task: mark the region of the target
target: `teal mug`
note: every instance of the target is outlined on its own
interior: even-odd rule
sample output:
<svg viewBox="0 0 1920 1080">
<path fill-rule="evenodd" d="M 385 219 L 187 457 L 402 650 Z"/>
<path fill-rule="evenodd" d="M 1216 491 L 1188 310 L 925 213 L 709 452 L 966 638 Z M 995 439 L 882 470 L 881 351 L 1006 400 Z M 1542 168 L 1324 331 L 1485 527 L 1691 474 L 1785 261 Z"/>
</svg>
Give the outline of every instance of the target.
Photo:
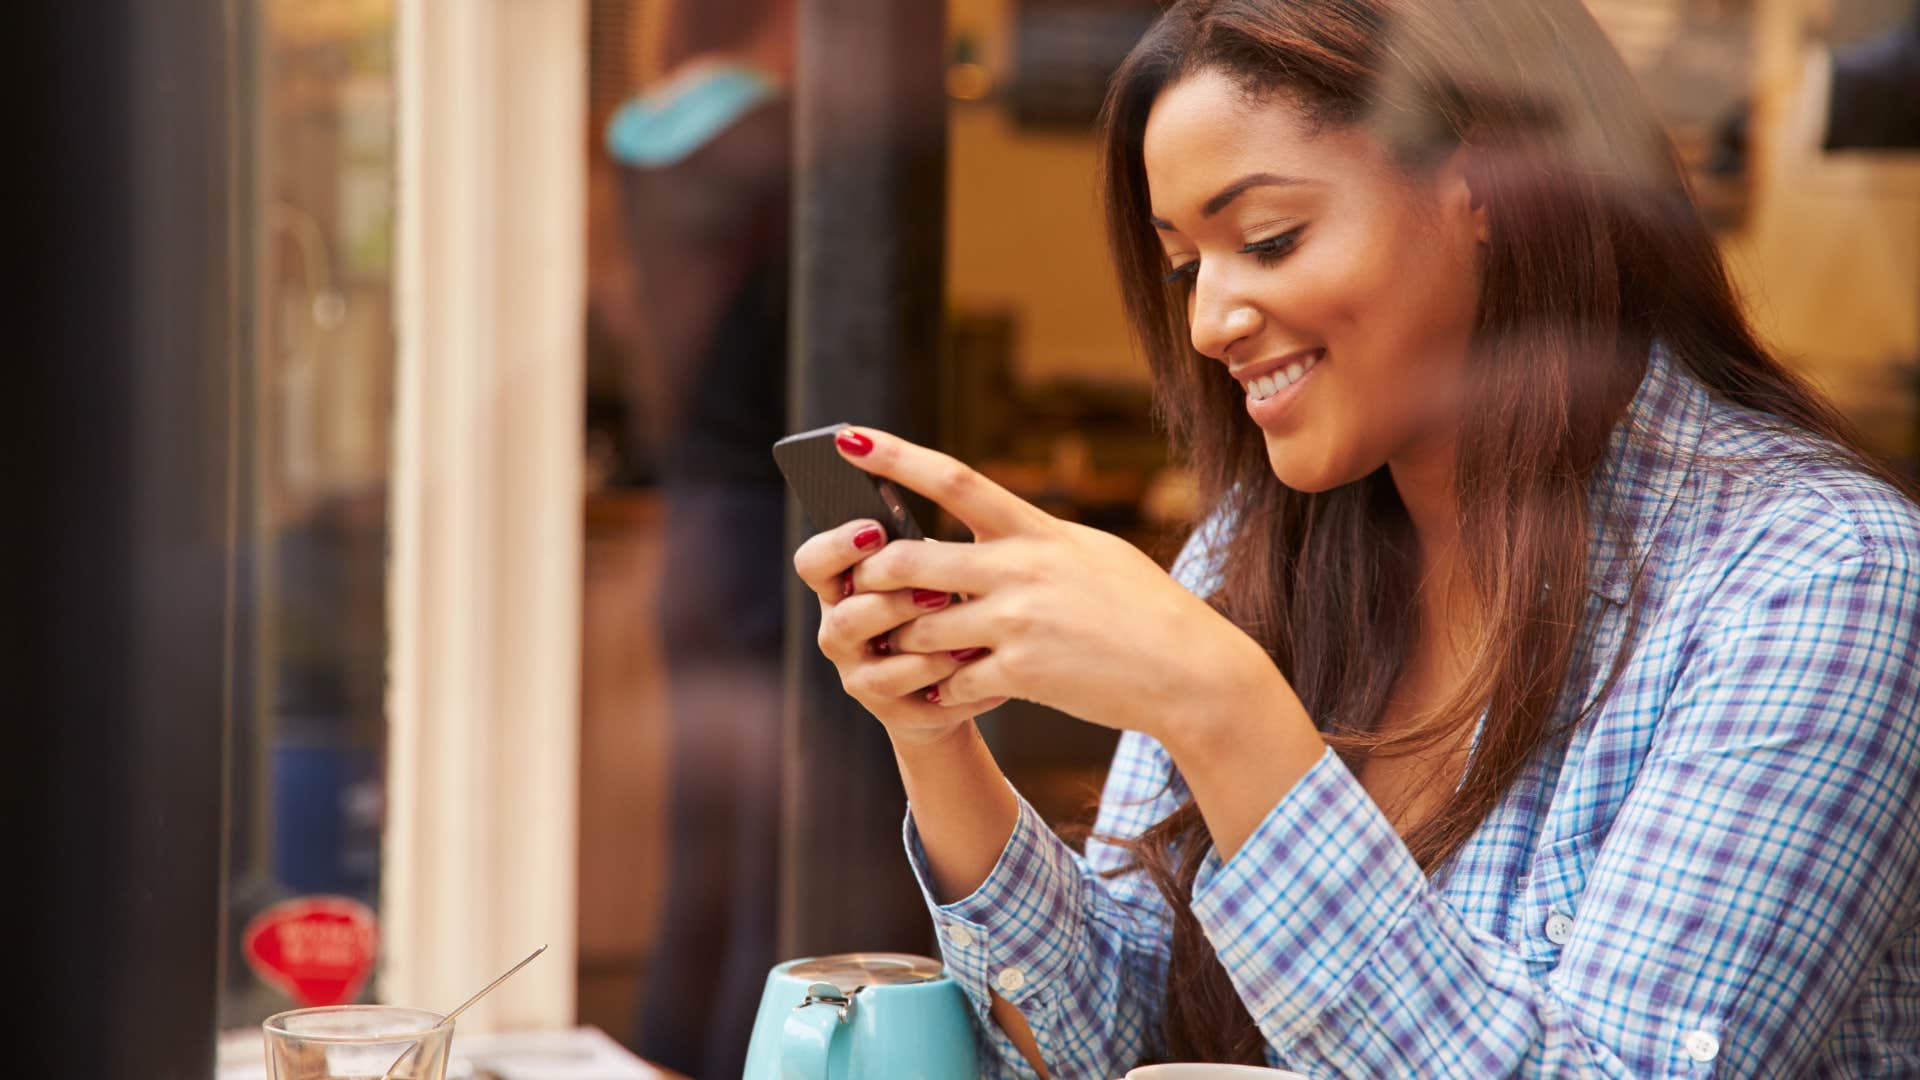
<svg viewBox="0 0 1920 1080">
<path fill-rule="evenodd" d="M 937 961 L 925 957 L 888 953 L 859 953 L 792 961 L 776 966 L 769 975 L 749 1047 L 743 1080 L 975 1080 L 977 1063 L 970 1008 L 962 992 Z"/>
</svg>

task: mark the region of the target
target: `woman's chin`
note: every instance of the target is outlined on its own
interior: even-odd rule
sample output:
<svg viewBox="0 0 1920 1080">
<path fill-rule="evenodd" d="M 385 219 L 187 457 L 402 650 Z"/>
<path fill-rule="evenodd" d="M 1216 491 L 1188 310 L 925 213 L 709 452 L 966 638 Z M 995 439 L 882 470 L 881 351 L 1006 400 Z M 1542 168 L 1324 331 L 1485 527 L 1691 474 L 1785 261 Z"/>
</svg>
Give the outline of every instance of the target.
<svg viewBox="0 0 1920 1080">
<path fill-rule="evenodd" d="M 1290 489 L 1307 493 L 1319 493 L 1342 485 L 1353 479 L 1330 467 L 1323 456 L 1304 451 L 1298 438 L 1279 439 L 1269 434 L 1265 440 L 1271 469 L 1278 480 Z"/>
</svg>

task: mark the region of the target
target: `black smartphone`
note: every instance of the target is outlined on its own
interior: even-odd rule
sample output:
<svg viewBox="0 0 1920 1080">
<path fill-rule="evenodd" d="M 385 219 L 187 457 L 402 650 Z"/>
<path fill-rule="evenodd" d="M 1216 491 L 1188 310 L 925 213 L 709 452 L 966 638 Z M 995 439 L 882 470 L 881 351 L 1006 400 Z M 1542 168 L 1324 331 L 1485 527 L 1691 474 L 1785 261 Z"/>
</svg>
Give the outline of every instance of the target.
<svg viewBox="0 0 1920 1080">
<path fill-rule="evenodd" d="M 925 539 L 925 535 L 897 485 L 859 469 L 844 459 L 835 445 L 835 435 L 848 426 L 843 422 L 784 437 L 773 445 L 773 456 L 815 530 L 825 532 L 854 519 L 871 518 L 888 527 L 892 539 Z"/>
</svg>

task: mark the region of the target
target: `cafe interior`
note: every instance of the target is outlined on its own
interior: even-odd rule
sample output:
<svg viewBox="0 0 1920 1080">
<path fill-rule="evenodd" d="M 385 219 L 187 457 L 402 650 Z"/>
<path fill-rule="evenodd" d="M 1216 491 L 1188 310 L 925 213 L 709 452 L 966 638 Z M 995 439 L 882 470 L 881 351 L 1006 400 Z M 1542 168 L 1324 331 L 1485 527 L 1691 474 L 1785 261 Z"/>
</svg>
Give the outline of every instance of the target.
<svg viewBox="0 0 1920 1080">
<path fill-rule="evenodd" d="M 1129 336 L 1102 231 L 1093 125 L 1108 76 L 1160 7 L 1154 0 L 183 0 L 157 5 L 118 0 L 114 18 L 46 13 L 32 132 L 45 149 L 31 350 L 70 361 L 26 377 L 40 399 L 22 462 L 32 509 L 24 804 L 40 879 L 31 951 L 48 1055 L 35 1075 L 262 1077 L 261 1023 L 288 1009 L 353 1002 L 449 1009 L 540 945 L 545 953 L 460 1017 L 447 1076 L 586 1078 L 741 1075 L 769 969 L 785 959 L 848 953 L 940 954 L 900 842 L 905 801 L 884 732 L 847 697 L 812 645 L 817 609 L 787 560 L 807 530 L 766 450 L 782 434 L 849 420 L 899 432 L 954 454 L 1052 514 L 1122 535 L 1165 565 L 1195 522 L 1197 488 L 1155 424 L 1145 362 Z M 1826 391 L 1888 461 L 1920 473 L 1920 148 L 1841 117 L 1833 75 L 1850 55 L 1917 19 L 1910 0 L 1588 0 L 1674 133 L 1744 302 L 1768 344 Z M 1089 824 L 1116 734 L 1015 700 L 980 719 L 1010 780 L 1055 827 Z M 956 521 L 926 516 L 936 538 L 964 539 Z"/>
</svg>

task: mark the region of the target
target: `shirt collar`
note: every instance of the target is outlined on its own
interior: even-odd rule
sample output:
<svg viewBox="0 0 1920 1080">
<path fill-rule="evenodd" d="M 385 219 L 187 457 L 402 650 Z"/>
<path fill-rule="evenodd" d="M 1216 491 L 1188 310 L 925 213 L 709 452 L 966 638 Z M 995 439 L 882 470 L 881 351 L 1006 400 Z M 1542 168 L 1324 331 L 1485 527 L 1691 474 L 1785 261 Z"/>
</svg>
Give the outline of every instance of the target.
<svg viewBox="0 0 1920 1080">
<path fill-rule="evenodd" d="M 1592 524 L 1589 545 L 1588 582 L 1590 591 L 1617 604 L 1629 601 L 1636 572 L 1656 548 L 1653 541 L 1686 484 L 1695 453 L 1707 424 L 1711 401 L 1706 390 L 1657 342 L 1650 352 L 1646 372 L 1626 412 L 1609 437 L 1609 449 L 1589 485 Z"/>
</svg>

